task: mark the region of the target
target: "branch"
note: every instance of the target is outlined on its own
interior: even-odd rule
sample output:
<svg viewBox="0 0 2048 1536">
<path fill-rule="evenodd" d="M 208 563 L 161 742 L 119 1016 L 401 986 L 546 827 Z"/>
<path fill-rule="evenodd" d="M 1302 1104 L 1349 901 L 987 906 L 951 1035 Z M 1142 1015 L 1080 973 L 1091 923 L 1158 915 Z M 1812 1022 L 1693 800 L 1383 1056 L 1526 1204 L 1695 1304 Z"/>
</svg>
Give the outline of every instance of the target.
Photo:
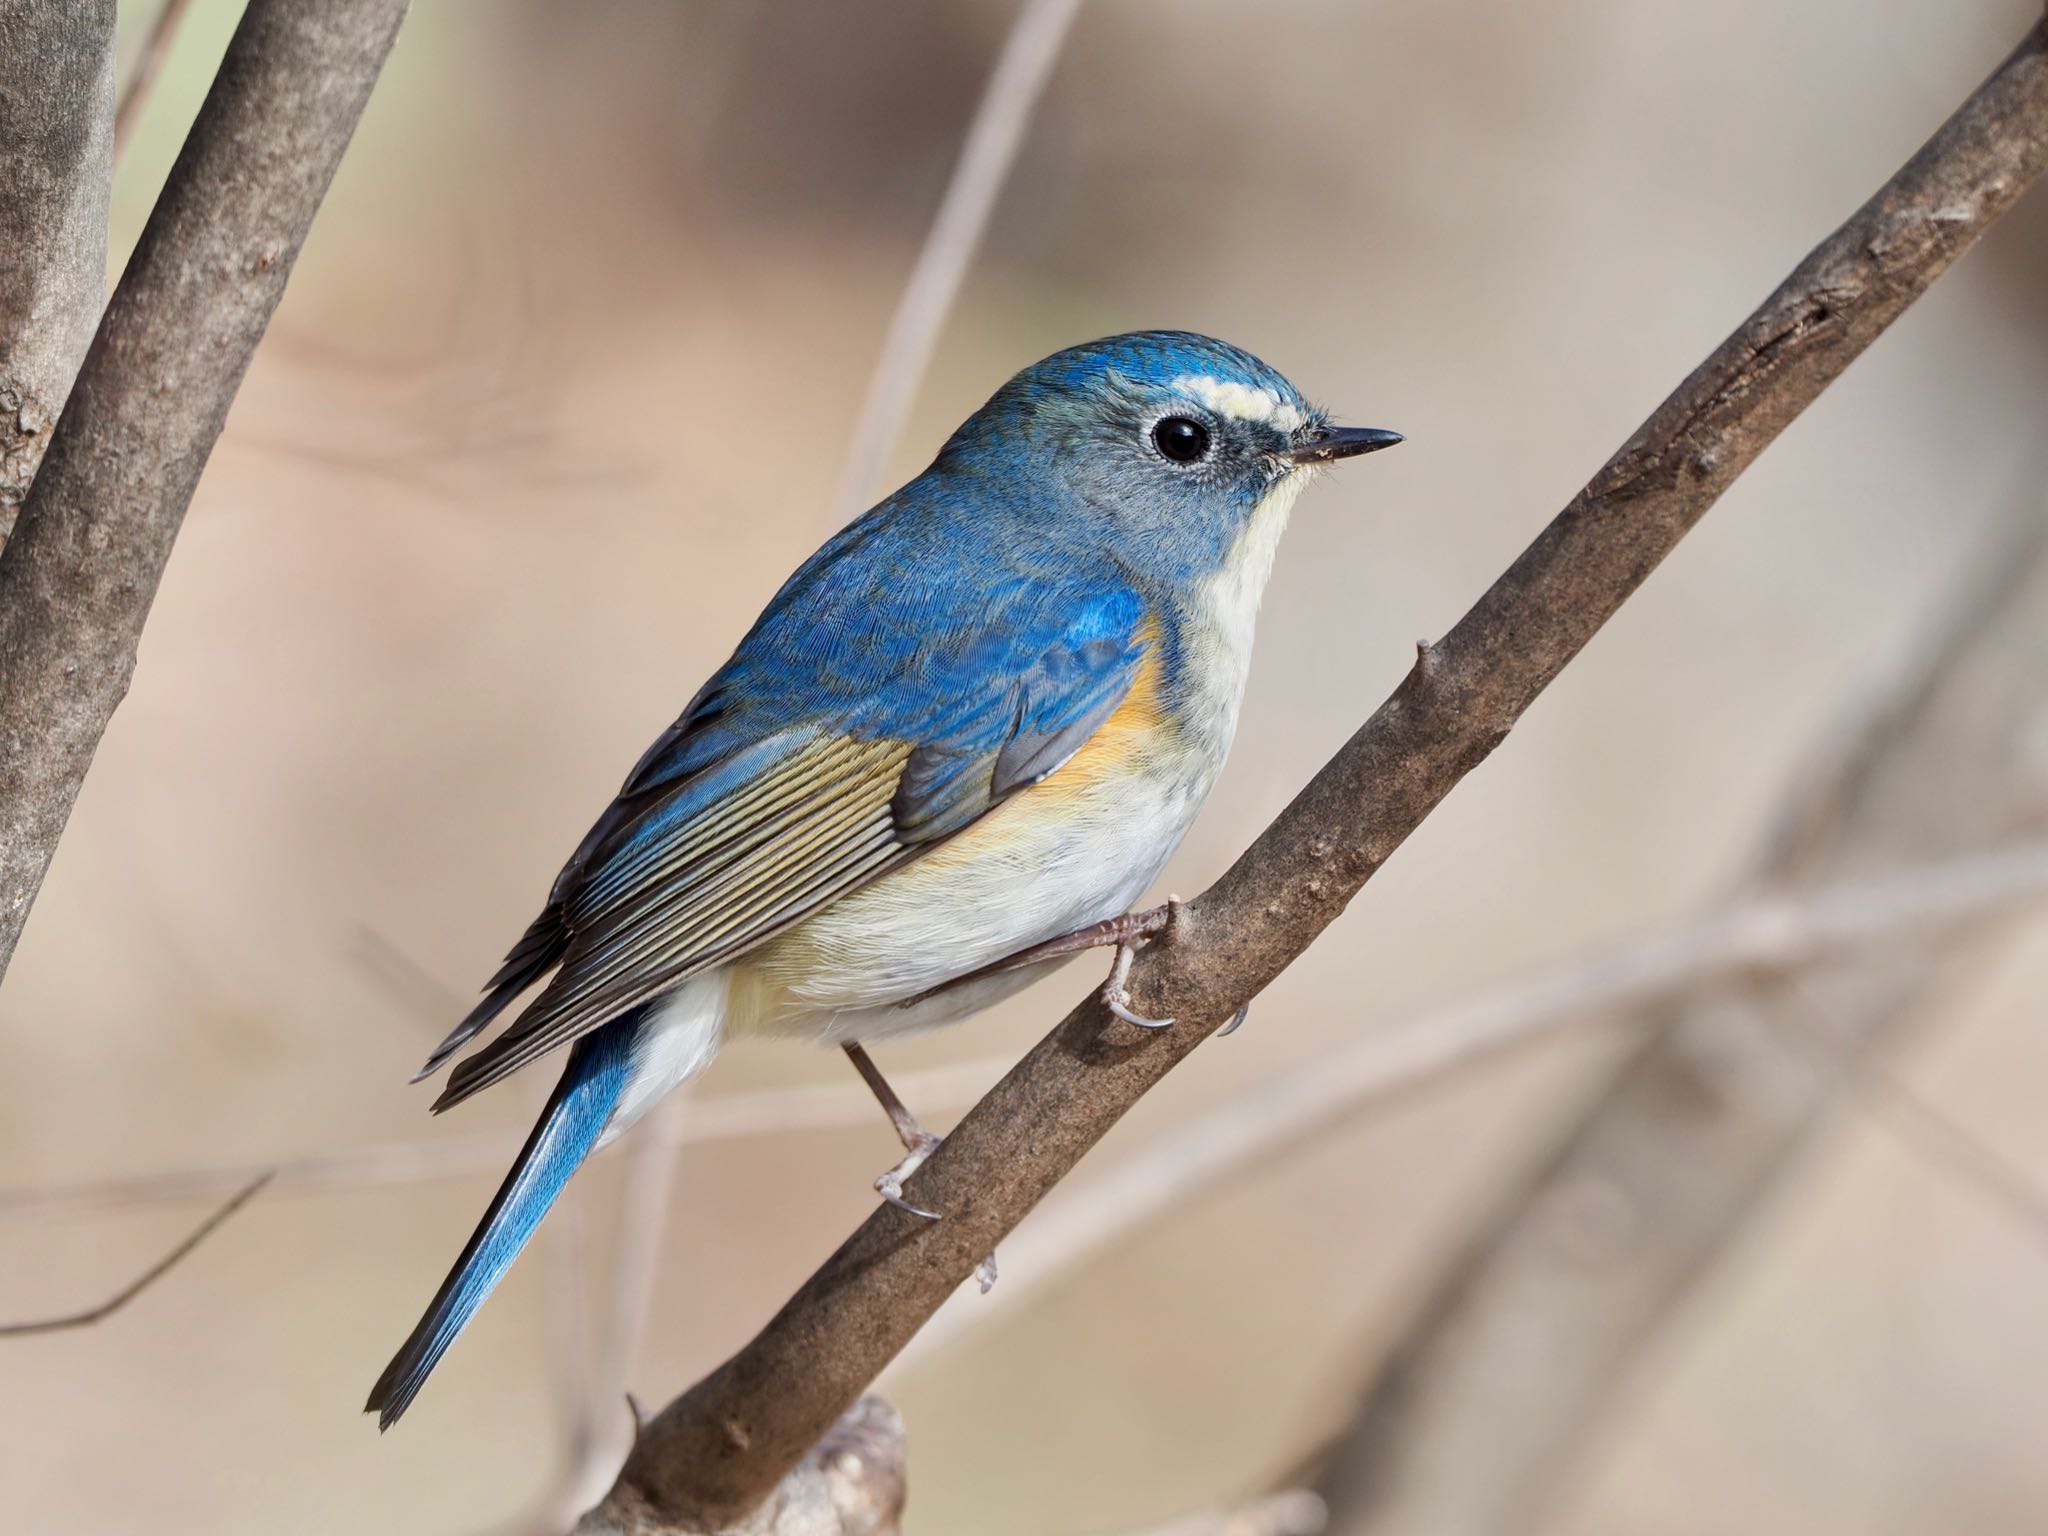
<svg viewBox="0 0 2048 1536">
<path fill-rule="evenodd" d="M 300 1194 L 378 1186 L 399 1186 L 500 1171 L 519 1149 L 521 1133 L 475 1132 L 273 1159 L 260 1165 L 242 1164 L 123 1176 L 69 1185 L 28 1184 L 0 1187 L 0 1217 L 184 1203 L 221 1198 L 266 1169 L 275 1180 L 273 1194 Z M 664 1147 L 690 1145 L 756 1135 L 853 1128 L 880 1129 L 872 1095 L 849 1080 L 798 1087 L 725 1093 L 689 1100 L 689 1114 L 653 1122 L 633 1140 Z M 917 1104 L 943 1110 L 972 1102 L 1001 1071 L 1001 1062 L 983 1058 L 906 1074 L 897 1084 Z"/>
<path fill-rule="evenodd" d="M 1737 997 L 1701 996 L 1635 1021 L 1651 1034 L 1520 1176 L 1512 1177 L 1432 1283 L 1413 1320 L 1366 1385 L 1359 1414 L 1330 1463 L 1323 1485 L 1341 1536 L 1426 1530 L 1451 1536 L 1536 1527 L 1558 1497 L 1642 1359 L 1766 1203 L 1845 1090 L 1870 1083 L 1876 1055 L 1956 968 L 1919 935 L 1901 935 L 1843 961 Z M 1995 539 L 1984 578 L 1966 585 L 1943 635 L 1807 791 L 1767 851 L 1752 883 L 1788 902 L 1815 879 L 1987 846 L 2040 829 L 2040 768 L 2025 735 L 2048 701 L 2048 529 L 2037 484 L 2009 513 L 2018 535 Z M 1598 1206 L 1599 1234 L 1573 1215 Z M 2009 1198 L 2010 1180 L 1988 1185 Z"/>
<path fill-rule="evenodd" d="M 880 1398 L 862 1397 L 833 1424 L 755 1511 L 735 1522 L 719 1527 L 715 1536 L 898 1536 L 907 1487 L 903 1424 L 896 1411 Z M 614 1489 L 601 1508 L 585 1515 L 577 1530 L 585 1536 L 663 1536 L 674 1528 L 663 1512 L 630 1490 Z"/>
<path fill-rule="evenodd" d="M 29 0 L 0 9 L 0 546 L 34 477 L 101 313 L 105 293 L 111 184 L 115 46 L 114 0 Z"/>
<path fill-rule="evenodd" d="M 1215 886 L 1188 907 L 1186 923 L 1145 950 L 1131 980 L 1139 1011 L 1181 1021 L 1174 1029 L 1140 1033 L 1116 1022 L 1093 996 L 1074 1011 L 971 1111 L 909 1184 L 910 1199 L 947 1217 L 932 1224 L 880 1207 L 750 1343 L 645 1426 L 612 1491 L 582 1528 L 628 1504 L 683 1529 L 719 1529 L 752 1511 L 979 1262 L 1142 1095 L 1305 949 L 1454 785 L 1492 751 L 1524 711 L 1767 444 L 2014 202 L 2048 162 L 2048 31 L 2044 24 L 1870 202 L 1809 256 L 1778 291 L 1674 393 L 1437 646 L 1425 646 L 1403 684 Z"/>
<path fill-rule="evenodd" d="M 0 1338 L 28 1336 L 92 1326 L 119 1311 L 177 1265 L 269 1183 L 269 1174 L 262 1174 L 249 1182 L 155 1263 L 110 1298 L 94 1307 L 52 1318 L 0 1324 Z"/>
<path fill-rule="evenodd" d="M 104 729 L 129 685 L 140 635 L 175 537 L 204 465 L 405 12 L 407 0 L 251 0 L 91 346 L 11 541 L 0 554 L 0 974 L 4 972 Z"/>
<path fill-rule="evenodd" d="M 113 125 L 113 146 L 116 156 L 124 152 L 146 106 L 157 78 L 183 23 L 191 0 L 163 0 L 128 77 L 121 87 Z"/>
<path fill-rule="evenodd" d="M 941 1312 L 905 1352 L 904 1361 L 919 1360 L 1009 1316 L 1147 1222 L 1354 1122 L 1360 1110 L 1573 1026 L 1613 1020 L 1618 1009 L 1640 1015 L 1687 993 L 1803 971 L 1823 962 L 1903 943 L 1947 942 L 2048 901 L 2048 842 L 2030 842 L 1976 855 L 1909 866 L 1880 876 L 1845 879 L 1806 893 L 1753 897 L 1688 924 L 1585 957 L 1394 1024 L 1239 1091 L 1222 1104 L 1164 1135 L 1070 1198 L 1057 1200 L 1004 1248 L 1004 1281 L 986 1297 Z"/>
<path fill-rule="evenodd" d="M 887 330 L 856 425 L 832 508 L 834 524 L 846 521 L 868 504 L 929 362 L 945 317 L 952 306 L 1026 130 L 1082 0 L 1023 0 L 971 123 L 939 209 Z"/>
<path fill-rule="evenodd" d="M 1234 1508 L 1206 1510 L 1145 1529 L 1136 1536 L 1317 1536 L 1325 1529 L 1327 1512 L 1319 1496 L 1304 1490 L 1287 1490 L 1274 1493 Z"/>
</svg>

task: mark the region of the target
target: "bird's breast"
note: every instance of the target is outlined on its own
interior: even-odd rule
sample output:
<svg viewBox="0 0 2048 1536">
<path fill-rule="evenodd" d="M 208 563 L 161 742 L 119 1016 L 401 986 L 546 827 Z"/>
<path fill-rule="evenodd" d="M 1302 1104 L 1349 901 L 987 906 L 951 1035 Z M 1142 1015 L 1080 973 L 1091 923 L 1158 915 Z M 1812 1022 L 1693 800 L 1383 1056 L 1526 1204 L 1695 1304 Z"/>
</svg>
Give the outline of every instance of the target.
<svg viewBox="0 0 2048 1536">
<path fill-rule="evenodd" d="M 1155 652 L 1122 705 L 1071 758 L 1038 784 L 1014 794 L 957 835 L 875 882 L 834 902 L 743 960 L 753 1005 L 741 1029 L 868 1038 L 957 1016 L 954 1010 L 922 1010 L 851 1020 L 840 1017 L 883 1008 L 1032 945 L 1127 910 L 1144 894 L 1180 842 L 1214 779 L 1216 763 L 1191 747 L 1171 717 Z"/>
</svg>

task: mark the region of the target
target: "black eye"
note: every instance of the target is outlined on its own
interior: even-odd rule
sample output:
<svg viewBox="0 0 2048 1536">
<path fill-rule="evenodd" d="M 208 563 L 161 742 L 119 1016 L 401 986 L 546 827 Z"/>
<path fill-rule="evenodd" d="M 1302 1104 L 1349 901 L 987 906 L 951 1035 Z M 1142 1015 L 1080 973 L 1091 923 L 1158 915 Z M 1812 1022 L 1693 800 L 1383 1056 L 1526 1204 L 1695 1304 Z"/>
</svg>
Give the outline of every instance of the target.
<svg viewBox="0 0 2048 1536">
<path fill-rule="evenodd" d="M 1198 461 L 1207 451 L 1211 441 L 1208 429 L 1199 422 L 1184 416 L 1168 416 L 1156 423 L 1152 430 L 1153 443 L 1161 454 L 1171 461 L 1184 464 Z"/>
</svg>

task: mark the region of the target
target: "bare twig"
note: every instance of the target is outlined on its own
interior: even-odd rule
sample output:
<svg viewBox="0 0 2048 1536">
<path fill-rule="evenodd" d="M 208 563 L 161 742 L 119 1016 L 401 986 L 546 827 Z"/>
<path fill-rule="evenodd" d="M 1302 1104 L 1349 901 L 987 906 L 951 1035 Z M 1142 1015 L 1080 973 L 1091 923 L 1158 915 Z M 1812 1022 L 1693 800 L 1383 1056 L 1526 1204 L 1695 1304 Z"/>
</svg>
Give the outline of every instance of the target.
<svg viewBox="0 0 2048 1536">
<path fill-rule="evenodd" d="M 220 1198 L 265 1169 L 274 1175 L 273 1195 L 304 1194 L 376 1186 L 398 1186 L 500 1171 L 519 1149 L 520 1133 L 482 1132 L 363 1147 L 254 1164 L 180 1170 L 67 1185 L 34 1184 L 0 1188 L 0 1217 L 154 1206 Z M 852 1081 L 723 1095 L 690 1100 L 690 1112 L 679 1119 L 664 1116 L 635 1141 L 661 1146 L 690 1145 L 754 1135 L 882 1126 L 870 1096 Z M 929 1108 L 948 1109 L 973 1102 L 1003 1070 L 1004 1060 L 984 1058 L 903 1076 L 904 1091 Z"/>
<path fill-rule="evenodd" d="M 1752 897 L 1717 914 L 1403 1021 L 1234 1094 L 1223 1104 L 1159 1139 L 1066 1199 L 1056 1199 L 1006 1245 L 1005 1281 L 992 1294 L 942 1311 L 903 1354 L 907 1365 L 1016 1313 L 1075 1270 L 1169 1209 L 1271 1165 L 1272 1161 L 1351 1122 L 1362 1107 L 1441 1079 L 1457 1069 L 1571 1027 L 1613 1021 L 1620 1010 L 1640 1010 L 1702 988 L 1792 971 L 1878 944 L 1945 937 L 2048 899 L 2048 841 L 1843 881 L 1802 895 Z"/>
<path fill-rule="evenodd" d="M 1376 1373 L 1323 1481 L 1336 1530 L 1349 1536 L 1426 1530 L 1448 1536 L 1540 1527 L 1641 1359 L 1796 1163 L 1799 1150 L 1957 962 L 1918 934 L 1901 934 L 1854 957 L 1735 995 L 1701 996 L 1634 1022 L 1651 1034 L 1530 1168 L 1503 1188 L 1435 1281 L 1402 1338 Z M 2048 696 L 2037 658 L 2048 649 L 2048 537 L 2036 484 L 2007 513 L 2014 532 L 1993 542 L 1983 579 L 1964 584 L 1942 632 L 1799 798 L 1754 878 L 1787 901 L 1807 882 L 2039 833 L 2048 809 L 2033 739 Z"/>
<path fill-rule="evenodd" d="M 113 149 L 117 158 L 125 150 L 189 8 L 190 0 L 163 0 L 128 76 L 121 89 L 113 127 Z"/>
<path fill-rule="evenodd" d="M 406 10 L 406 0 L 252 0 L 92 343 L 0 563 L 0 972 L 4 972 L 99 741 L 130 680 L 142 627 L 199 476 Z"/>
<path fill-rule="evenodd" d="M 1811 254 L 1776 293 L 1680 387 L 1441 642 L 1427 649 L 1399 689 L 1217 884 L 1189 907 L 1185 927 L 1146 950 L 1131 979 L 1137 1009 L 1181 1021 L 1175 1029 L 1136 1033 L 1116 1023 L 1094 997 L 1076 1009 L 967 1116 L 910 1182 L 907 1197 L 947 1218 L 927 1223 L 885 1206 L 861 1226 L 746 1347 L 647 1423 L 609 1496 L 585 1521 L 599 1529 L 629 1506 L 659 1529 L 719 1529 L 758 1508 L 788 1471 L 979 1262 L 1146 1090 L 1277 975 L 1323 930 L 1434 806 L 1503 739 L 1516 720 L 1763 448 L 2014 201 L 2048 161 L 2048 26 L 2040 26 L 1880 193 Z"/>
<path fill-rule="evenodd" d="M 933 352 L 943 323 L 953 304 L 1081 0 L 1023 0 L 976 111 L 939 208 L 889 326 L 857 422 L 832 509 L 834 522 L 843 522 L 861 510 L 871 498 Z"/>
<path fill-rule="evenodd" d="M 1272 1494 L 1233 1508 L 1205 1510 L 1145 1529 L 1139 1536 L 1317 1536 L 1326 1527 L 1327 1511 L 1321 1498 L 1311 1491 L 1296 1489 Z"/>
<path fill-rule="evenodd" d="M 0 1337 L 19 1337 L 74 1329 L 94 1325 L 122 1309 L 185 1258 L 270 1182 L 268 1173 L 251 1180 L 151 1266 L 107 1300 L 95 1306 L 70 1314 L 24 1322 L 0 1323 Z"/>
<path fill-rule="evenodd" d="M 1932 1167 L 1970 1189 L 2048 1251 L 2048 1192 L 2026 1170 L 1980 1133 L 1960 1121 L 1897 1074 L 1877 1052 L 1860 1052 L 1848 1063 L 1820 1049 L 1821 1037 L 1842 1035 L 1838 1023 L 1817 1023 L 1810 1016 L 1795 1029 L 1779 1031 L 1785 1047 L 1807 1059 L 1815 1072 L 1847 1089 L 1853 1106 Z M 1796 981 L 1787 996 L 1796 1004 L 1808 1003 Z"/>
<path fill-rule="evenodd" d="M 101 314 L 105 292 L 111 183 L 116 20 L 114 0 L 8 6 L 0 11 L 0 545 L 4 542 L 35 474 Z"/>
</svg>

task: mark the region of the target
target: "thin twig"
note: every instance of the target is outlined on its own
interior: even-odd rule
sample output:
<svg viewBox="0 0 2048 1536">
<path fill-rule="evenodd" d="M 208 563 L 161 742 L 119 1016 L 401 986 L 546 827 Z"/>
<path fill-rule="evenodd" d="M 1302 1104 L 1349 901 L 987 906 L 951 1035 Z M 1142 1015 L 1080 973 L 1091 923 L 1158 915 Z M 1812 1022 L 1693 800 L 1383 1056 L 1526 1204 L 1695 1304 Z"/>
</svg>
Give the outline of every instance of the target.
<svg viewBox="0 0 2048 1536">
<path fill-rule="evenodd" d="M 206 1169 L 188 1169 L 65 1185 L 35 1184 L 0 1188 L 0 1217 L 146 1207 L 220 1198 L 264 1170 L 275 1176 L 274 1195 L 311 1194 L 371 1187 L 402 1186 L 500 1171 L 518 1150 L 523 1133 L 493 1131 L 450 1135 Z M 756 1135 L 881 1126 L 870 1097 L 856 1082 L 834 1083 L 693 1098 L 688 1116 L 660 1119 L 639 1140 L 663 1146 L 692 1145 Z M 1010 1063 L 992 1056 L 904 1075 L 905 1091 L 926 1107 L 946 1110 L 973 1103 Z"/>
<path fill-rule="evenodd" d="M 1428 647 L 1397 691 L 1211 890 L 1191 904 L 1181 932 L 1146 949 L 1132 977 L 1133 1005 L 1147 1015 L 1181 1020 L 1174 1030 L 1132 1032 L 1090 995 L 968 1114 L 910 1181 L 905 1196 L 947 1219 L 928 1223 L 886 1206 L 869 1218 L 741 1351 L 647 1423 L 608 1498 L 585 1517 L 593 1531 L 632 1515 L 642 1528 L 720 1529 L 753 1512 L 978 1264 L 1149 1088 L 1295 960 L 1453 787 L 1492 752 L 1524 712 L 1761 451 L 2048 168 L 2048 24 L 2042 24 L 1882 190 L 1828 239 L 1652 416 L 1438 645 Z"/>
<path fill-rule="evenodd" d="M 1318 1536 L 1327 1523 L 1327 1510 L 1321 1498 L 1310 1490 L 1296 1489 L 1274 1493 L 1232 1508 L 1205 1510 L 1147 1528 L 1132 1536 Z"/>
<path fill-rule="evenodd" d="M 1225 1103 L 1159 1139 L 1047 1210 L 1006 1244 L 1005 1282 L 985 1299 L 963 1296 L 941 1312 L 904 1353 L 901 1364 L 912 1365 L 1016 1313 L 1141 1226 L 1183 1203 L 1270 1167 L 1275 1160 L 1351 1123 L 1363 1107 L 1437 1081 L 1459 1068 L 1568 1028 L 1584 1026 L 1762 971 L 1780 973 L 1883 941 L 1952 933 L 2048 899 L 2048 841 L 1842 883 L 1799 896 L 1748 900 L 1717 914 L 1406 1020 L 1232 1095 Z"/>
<path fill-rule="evenodd" d="M 164 0 L 152 21 L 148 34 L 120 92 L 113 127 L 114 151 L 117 161 L 125 150 L 189 8 L 190 0 Z"/>
<path fill-rule="evenodd" d="M 65 1315 L 24 1322 L 0 1323 L 0 1337 L 19 1337 L 74 1329 L 94 1325 L 122 1309 L 184 1259 L 269 1183 L 270 1175 L 266 1172 L 247 1183 L 161 1258 L 107 1300 L 91 1308 Z"/>
<path fill-rule="evenodd" d="M 1081 0 L 1023 0 L 978 106 L 933 223 L 888 327 L 860 412 L 831 510 L 834 523 L 844 522 L 866 506 L 900 434 L 904 420 L 970 264 Z"/>
<path fill-rule="evenodd" d="M 2039 1245 L 2048 1248 L 2048 1192 L 2019 1163 L 1897 1074 L 1876 1052 L 1859 1052 L 1848 1060 L 1824 1047 L 1823 1039 L 1841 1034 L 1839 1024 L 1819 1028 L 1780 1027 L 1774 1032 L 1787 1049 L 1804 1058 L 1817 1076 L 1846 1090 L 1848 1102 L 1922 1161 L 1970 1189 Z M 1810 1016 L 1822 1014 L 1829 1006 L 1794 980 L 1789 993 Z"/>
</svg>

